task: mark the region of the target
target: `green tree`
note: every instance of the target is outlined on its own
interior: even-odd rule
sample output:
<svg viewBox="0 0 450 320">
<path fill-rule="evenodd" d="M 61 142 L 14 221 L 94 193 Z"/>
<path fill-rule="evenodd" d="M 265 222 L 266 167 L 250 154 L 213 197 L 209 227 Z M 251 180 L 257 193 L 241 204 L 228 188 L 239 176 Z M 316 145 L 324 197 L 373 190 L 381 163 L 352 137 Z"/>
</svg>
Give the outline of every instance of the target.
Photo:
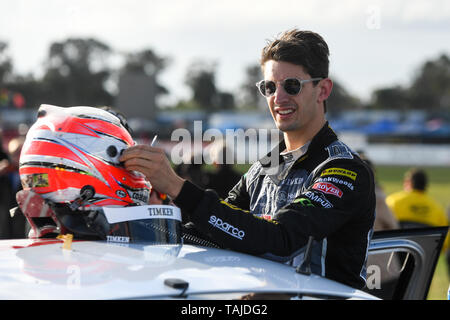
<svg viewBox="0 0 450 320">
<path fill-rule="evenodd" d="M 331 114 L 338 113 L 343 110 L 352 110 L 357 109 L 363 107 L 359 99 L 348 92 L 340 82 L 333 77 L 333 86 L 332 91 L 327 101 L 327 112 Z"/>
<path fill-rule="evenodd" d="M 157 55 L 152 49 L 147 49 L 134 53 L 130 53 L 126 54 L 126 61 L 123 70 L 127 72 L 145 73 L 147 75 L 154 78 L 156 82 L 156 89 L 157 95 L 168 94 L 169 90 L 164 86 L 159 83 L 157 78 L 161 73 L 168 65 L 171 61 L 170 58 Z"/>
<path fill-rule="evenodd" d="M 253 64 L 255 65 L 250 65 L 246 67 L 245 72 L 245 76 L 244 81 L 241 87 L 242 99 L 242 104 L 247 107 L 256 108 L 263 104 L 264 99 L 259 92 L 255 84 L 263 78 L 261 68 L 259 64 Z"/>
<path fill-rule="evenodd" d="M 192 100 L 202 109 L 211 111 L 217 109 L 217 97 L 218 91 L 216 87 L 215 81 L 216 63 L 210 63 L 202 61 L 195 61 L 188 66 L 188 67 L 185 79 L 185 83 L 191 88 L 193 96 Z"/>
<path fill-rule="evenodd" d="M 394 86 L 381 88 L 376 90 L 372 93 L 372 100 L 369 107 L 381 109 L 392 109 L 404 111 L 414 109 L 419 110 L 443 112 L 450 110 L 450 60 L 448 56 L 444 54 L 435 59 L 424 62 L 419 68 L 410 85 L 403 87 L 398 85 Z"/>
<path fill-rule="evenodd" d="M 7 53 L 7 50 L 8 44 L 4 42 L 0 41 L 0 87 L 6 82 L 12 71 L 12 63 L 11 59 Z"/>
<path fill-rule="evenodd" d="M 224 92 L 218 89 L 216 85 L 216 73 L 217 63 L 200 60 L 195 60 L 188 67 L 185 78 L 185 82 L 192 91 L 192 103 L 187 103 L 190 105 L 195 105 L 206 111 L 215 111 L 230 110 L 235 108 L 235 99 L 233 94 L 229 92 Z"/>
<path fill-rule="evenodd" d="M 232 93 L 226 92 L 219 92 L 217 95 L 217 108 L 220 110 L 231 110 L 235 108 L 236 107 L 235 102 L 234 96 Z"/>
<path fill-rule="evenodd" d="M 46 102 L 65 106 L 78 105 L 110 105 L 112 101 L 112 96 L 105 88 L 105 84 L 112 72 L 106 64 L 107 58 L 112 52 L 109 46 L 95 39 L 89 38 L 85 39 L 81 38 L 70 38 L 64 41 L 52 43 L 49 49 L 48 57 L 46 63 L 46 70 L 42 81 L 43 89 L 48 100 Z"/>
<path fill-rule="evenodd" d="M 375 109 L 386 109 L 407 110 L 410 106 L 410 101 L 408 89 L 406 89 L 400 86 L 395 86 L 393 87 L 383 88 L 375 90 L 372 94 L 372 100 L 371 107 Z"/>
<path fill-rule="evenodd" d="M 437 58 L 433 60 L 427 61 L 421 66 L 418 73 L 409 89 L 409 94 L 411 98 L 411 107 L 415 109 L 438 110 L 450 110 L 450 58 L 446 54 L 442 54 Z"/>
</svg>

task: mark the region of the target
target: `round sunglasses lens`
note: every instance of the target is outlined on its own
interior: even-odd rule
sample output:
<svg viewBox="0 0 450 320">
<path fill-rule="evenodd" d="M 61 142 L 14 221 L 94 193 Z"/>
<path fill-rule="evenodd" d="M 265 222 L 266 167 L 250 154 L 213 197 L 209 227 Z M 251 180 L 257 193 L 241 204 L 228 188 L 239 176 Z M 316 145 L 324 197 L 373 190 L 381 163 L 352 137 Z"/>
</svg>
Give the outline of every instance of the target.
<svg viewBox="0 0 450 320">
<path fill-rule="evenodd" d="M 295 79 L 286 79 L 284 82 L 284 90 L 290 95 L 295 95 L 299 93 L 301 89 L 301 84 L 299 80 Z"/>
<path fill-rule="evenodd" d="M 261 93 L 262 91 L 263 95 L 268 97 L 273 95 L 274 94 L 276 90 L 276 86 L 274 82 L 272 81 L 263 81 L 261 84 L 260 89 L 261 87 Z"/>
<path fill-rule="evenodd" d="M 265 85 L 263 81 L 259 83 L 259 87 L 258 87 L 262 95 L 265 95 Z"/>
</svg>

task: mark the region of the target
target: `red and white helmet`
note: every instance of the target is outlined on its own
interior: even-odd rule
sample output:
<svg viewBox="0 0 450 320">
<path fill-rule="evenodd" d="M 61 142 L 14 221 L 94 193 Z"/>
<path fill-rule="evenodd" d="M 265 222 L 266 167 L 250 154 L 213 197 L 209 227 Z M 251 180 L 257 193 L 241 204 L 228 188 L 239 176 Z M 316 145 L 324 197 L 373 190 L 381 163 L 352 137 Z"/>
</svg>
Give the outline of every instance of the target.
<svg viewBox="0 0 450 320">
<path fill-rule="evenodd" d="M 21 153 L 19 171 L 21 180 L 24 190 L 31 190 L 52 203 L 70 205 L 75 209 L 82 205 L 84 209 L 89 210 L 104 206 L 147 205 L 152 186 L 141 173 L 127 171 L 119 162 L 118 158 L 123 150 L 135 144 L 122 119 L 110 112 L 102 109 L 91 107 L 59 107 L 45 104 L 40 106 L 37 120 L 28 131 Z"/>
</svg>

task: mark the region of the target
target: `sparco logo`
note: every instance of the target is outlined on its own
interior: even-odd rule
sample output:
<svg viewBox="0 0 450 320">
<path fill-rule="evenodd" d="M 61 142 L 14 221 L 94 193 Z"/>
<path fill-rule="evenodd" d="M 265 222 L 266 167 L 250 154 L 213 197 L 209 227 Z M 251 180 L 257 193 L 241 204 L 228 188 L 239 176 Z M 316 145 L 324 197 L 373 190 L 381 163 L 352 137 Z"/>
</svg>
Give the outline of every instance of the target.
<svg viewBox="0 0 450 320">
<path fill-rule="evenodd" d="M 217 216 L 212 215 L 209 220 L 208 222 L 215 227 L 238 239 L 242 240 L 245 236 L 245 232 L 233 226 L 226 222 L 222 221 L 222 219 L 215 217 Z"/>
</svg>

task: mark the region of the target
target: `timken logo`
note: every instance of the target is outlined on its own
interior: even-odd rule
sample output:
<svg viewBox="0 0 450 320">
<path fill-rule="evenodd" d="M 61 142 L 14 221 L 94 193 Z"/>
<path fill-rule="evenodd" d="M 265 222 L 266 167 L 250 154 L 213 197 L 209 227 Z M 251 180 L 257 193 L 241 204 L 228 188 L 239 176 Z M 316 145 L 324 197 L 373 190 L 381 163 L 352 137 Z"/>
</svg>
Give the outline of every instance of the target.
<svg viewBox="0 0 450 320">
<path fill-rule="evenodd" d="M 107 240 L 108 242 L 112 242 L 129 243 L 130 242 L 130 238 L 125 236 L 115 236 L 107 235 Z"/>
<path fill-rule="evenodd" d="M 244 238 L 245 234 L 244 230 L 239 230 L 239 229 L 226 222 L 225 223 L 222 219 L 215 217 L 217 216 L 212 215 L 209 220 L 208 223 L 217 228 L 238 239 L 241 240 Z"/>
<path fill-rule="evenodd" d="M 171 208 L 166 207 L 162 208 L 155 207 L 151 207 L 147 209 L 149 214 L 149 216 L 173 216 L 174 214 L 173 209 Z"/>
<path fill-rule="evenodd" d="M 329 194 L 336 196 L 340 198 L 342 197 L 343 193 L 340 189 L 333 184 L 331 183 L 321 182 L 317 182 L 319 183 L 315 183 L 312 188 L 316 190 L 318 190 L 324 193 Z"/>
</svg>

